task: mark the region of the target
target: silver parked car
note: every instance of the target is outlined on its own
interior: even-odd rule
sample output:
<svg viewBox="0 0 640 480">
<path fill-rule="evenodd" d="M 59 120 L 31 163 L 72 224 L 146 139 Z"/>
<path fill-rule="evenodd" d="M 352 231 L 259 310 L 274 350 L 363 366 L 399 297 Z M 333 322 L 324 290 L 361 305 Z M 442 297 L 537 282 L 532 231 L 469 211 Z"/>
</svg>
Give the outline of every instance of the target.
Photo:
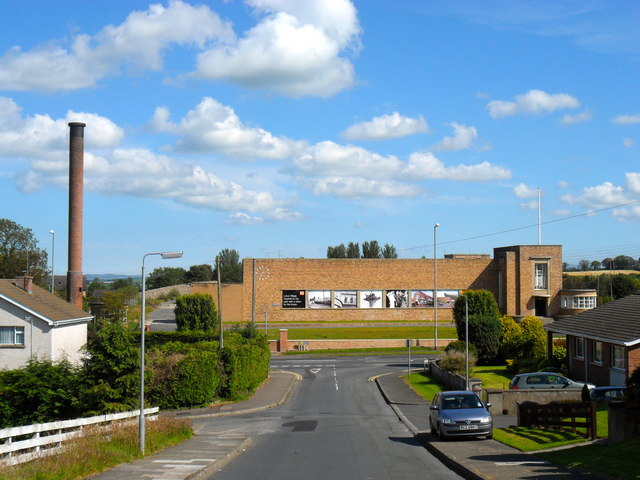
<svg viewBox="0 0 640 480">
<path fill-rule="evenodd" d="M 576 382 L 556 373 L 550 372 L 533 372 L 531 373 L 525 373 L 516 375 L 511 381 L 509 387 L 511 389 L 580 389 L 584 387 L 585 383 L 581 382 Z M 589 389 L 595 388 L 595 385 L 587 383 Z"/>
<path fill-rule="evenodd" d="M 442 440 L 455 436 L 483 436 L 490 439 L 493 435 L 493 421 L 488 409 L 492 404 L 485 404 L 476 393 L 468 391 L 446 391 L 436 394 L 430 407 L 429 421 L 431 433 L 438 436 Z"/>
</svg>

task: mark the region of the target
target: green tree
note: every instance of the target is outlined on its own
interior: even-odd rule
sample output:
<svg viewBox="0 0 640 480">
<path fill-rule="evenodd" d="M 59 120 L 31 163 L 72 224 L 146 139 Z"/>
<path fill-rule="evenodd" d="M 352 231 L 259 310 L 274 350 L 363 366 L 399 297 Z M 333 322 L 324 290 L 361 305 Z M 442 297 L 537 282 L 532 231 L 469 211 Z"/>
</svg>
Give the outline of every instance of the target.
<svg viewBox="0 0 640 480">
<path fill-rule="evenodd" d="M 362 258 L 375 259 L 382 257 L 382 252 L 379 244 L 377 240 L 373 240 L 369 242 L 363 242 L 362 249 Z"/>
<path fill-rule="evenodd" d="M 174 310 L 177 324 L 179 331 L 213 331 L 217 324 L 217 311 L 211 295 L 197 293 L 181 296 L 176 299 L 176 306 Z"/>
<path fill-rule="evenodd" d="M 349 242 L 348 246 L 347 247 L 346 257 L 349 258 L 357 259 L 361 257 L 360 248 L 359 243 Z"/>
<path fill-rule="evenodd" d="M 133 286 L 133 280 L 131 277 L 125 278 L 127 279 L 121 278 L 115 279 L 111 284 L 110 286 L 111 290 L 119 290 L 119 289 Z"/>
<path fill-rule="evenodd" d="M 546 340 L 547 336 L 540 318 L 533 316 L 528 316 L 521 320 L 520 325 L 522 332 L 523 340 L 520 346 L 523 358 L 528 358 L 537 359 L 545 357 L 546 353 Z"/>
<path fill-rule="evenodd" d="M 601 262 L 597 260 L 593 260 L 590 264 L 590 268 L 593 270 L 598 270 L 602 268 L 602 264 Z"/>
<path fill-rule="evenodd" d="M 96 277 L 88 284 L 87 289 L 87 293 L 88 297 L 93 297 L 97 290 L 105 290 L 107 289 L 107 285 L 101 281 L 98 277 Z"/>
<path fill-rule="evenodd" d="M 589 260 L 584 259 L 579 261 L 579 269 L 582 271 L 586 271 L 590 269 L 590 264 Z"/>
<path fill-rule="evenodd" d="M 521 328 L 510 315 L 505 315 L 500 318 L 502 325 L 499 354 L 504 359 L 514 359 L 521 358 L 520 338 L 521 338 L 523 332 Z"/>
<path fill-rule="evenodd" d="M 347 250 L 344 245 L 345 244 L 339 244 L 341 245 L 332 246 L 328 246 L 327 249 L 327 258 L 347 258 Z"/>
<path fill-rule="evenodd" d="M 161 267 L 153 270 L 146 281 L 146 289 L 154 289 L 186 283 L 186 270 L 180 267 Z"/>
<path fill-rule="evenodd" d="M 135 408 L 138 404 L 140 385 L 139 378 L 140 356 L 139 335 L 120 323 L 109 323 L 89 338 L 84 348 L 85 354 L 85 361 L 81 370 L 82 392 L 81 399 L 85 413 L 90 415 L 103 413 L 124 411 Z"/>
<path fill-rule="evenodd" d="M 635 259 L 629 256 L 625 255 L 619 255 L 614 258 L 614 262 L 617 269 L 622 270 L 628 270 L 637 268 L 637 263 Z"/>
<path fill-rule="evenodd" d="M 394 246 L 389 244 L 385 244 L 383 249 L 382 252 L 382 257 L 386 259 L 394 259 L 398 258 L 397 250 Z"/>
<path fill-rule="evenodd" d="M 617 274 L 611 277 L 611 287 L 614 299 L 618 299 L 633 294 L 640 293 L 640 278 L 636 275 Z"/>
<path fill-rule="evenodd" d="M 486 363 L 491 361 L 498 355 L 502 327 L 497 303 L 492 293 L 486 290 L 467 290 L 457 298 L 454 304 L 453 314 L 456 325 L 459 340 L 468 341 L 476 346 L 479 360 Z M 468 301 L 468 323 L 469 339 L 466 338 L 466 305 Z"/>
<path fill-rule="evenodd" d="M 222 283 L 243 283 L 243 268 L 238 251 L 234 249 L 222 249 L 217 257 L 220 264 L 220 275 Z M 214 280 L 217 280 L 217 265 L 213 273 Z"/>
<path fill-rule="evenodd" d="M 33 277 L 35 283 L 40 284 L 48 277 L 47 256 L 47 252 L 38 248 L 37 242 L 31 229 L 22 226 L 11 220 L 2 218 L 0 221 L 0 278 L 10 279 L 26 273 Z"/>
<path fill-rule="evenodd" d="M 210 281 L 214 279 L 214 275 L 213 268 L 208 264 L 202 264 L 198 265 L 194 265 L 190 267 L 186 274 L 186 281 L 190 283 L 195 282 Z"/>
</svg>

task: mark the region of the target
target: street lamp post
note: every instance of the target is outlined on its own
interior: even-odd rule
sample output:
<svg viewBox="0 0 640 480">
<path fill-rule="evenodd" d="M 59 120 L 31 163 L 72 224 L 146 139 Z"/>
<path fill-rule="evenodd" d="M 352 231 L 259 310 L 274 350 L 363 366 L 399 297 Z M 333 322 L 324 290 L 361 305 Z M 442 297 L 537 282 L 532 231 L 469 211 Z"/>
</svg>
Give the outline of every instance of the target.
<svg viewBox="0 0 640 480">
<path fill-rule="evenodd" d="M 438 306 L 437 283 L 437 261 L 436 257 L 437 241 L 437 228 L 441 225 L 437 222 L 434 226 L 434 253 L 433 257 L 434 273 L 434 290 L 433 294 L 434 310 L 434 349 L 438 349 Z"/>
<path fill-rule="evenodd" d="M 265 327 L 265 334 L 268 338 L 268 312 L 267 314 L 268 309 L 268 305 L 265 305 L 264 315 Z M 276 307 L 280 306 L 280 303 L 272 303 L 271 305 L 272 307 Z"/>
<path fill-rule="evenodd" d="M 55 231 L 51 229 L 49 233 L 52 235 L 51 261 L 51 272 L 50 287 L 50 291 L 53 295 L 54 291 L 54 258 L 55 236 Z"/>
<path fill-rule="evenodd" d="M 178 251 L 174 252 L 158 252 L 145 254 L 142 259 L 142 283 L 141 306 L 141 321 L 140 325 L 141 335 L 140 354 L 141 352 L 140 371 L 140 402 L 139 425 L 139 448 L 143 457 L 145 453 L 145 424 L 144 401 L 144 380 L 145 358 L 145 346 L 146 314 L 145 310 L 146 306 L 145 297 L 145 260 L 147 256 L 155 255 L 159 255 L 164 259 L 170 259 L 182 257 L 183 252 Z"/>
</svg>

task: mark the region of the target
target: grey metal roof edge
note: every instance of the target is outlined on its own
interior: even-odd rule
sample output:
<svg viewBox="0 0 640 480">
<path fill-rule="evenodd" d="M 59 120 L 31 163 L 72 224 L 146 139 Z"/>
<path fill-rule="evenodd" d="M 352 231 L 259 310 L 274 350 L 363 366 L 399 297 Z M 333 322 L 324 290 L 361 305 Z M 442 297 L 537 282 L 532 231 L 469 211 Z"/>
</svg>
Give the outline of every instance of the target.
<svg viewBox="0 0 640 480">
<path fill-rule="evenodd" d="M 64 325 L 78 323 L 88 322 L 94 319 L 94 316 L 89 316 L 87 317 L 78 317 L 78 318 L 55 321 L 53 323 L 54 326 Z"/>
</svg>

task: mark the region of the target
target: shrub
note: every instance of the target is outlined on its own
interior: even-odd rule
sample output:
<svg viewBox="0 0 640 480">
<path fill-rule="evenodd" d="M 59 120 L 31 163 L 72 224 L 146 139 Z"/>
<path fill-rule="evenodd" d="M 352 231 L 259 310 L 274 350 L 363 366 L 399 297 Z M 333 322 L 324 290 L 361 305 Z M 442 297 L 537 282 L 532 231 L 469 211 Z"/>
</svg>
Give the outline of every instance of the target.
<svg viewBox="0 0 640 480">
<path fill-rule="evenodd" d="M 546 343 L 547 335 L 544 329 L 542 321 L 537 317 L 533 316 L 528 316 L 521 320 L 520 325 L 524 339 L 523 343 L 524 349 L 523 356 L 526 356 L 534 358 L 544 357 L 546 354 Z"/>
<path fill-rule="evenodd" d="M 268 376 L 270 357 L 270 353 L 266 336 L 260 335 L 255 338 L 250 339 L 243 337 L 239 332 L 228 332 L 225 336 L 225 345 L 222 351 L 222 359 L 224 367 L 224 377 L 223 396 L 230 398 L 239 398 L 258 387 Z"/>
<path fill-rule="evenodd" d="M 175 315 L 177 325 L 179 330 L 203 331 L 208 332 L 213 331 L 216 325 L 217 312 L 211 295 L 197 293 L 181 296 L 176 299 Z"/>
<path fill-rule="evenodd" d="M 519 337 L 522 333 L 522 329 L 510 315 L 505 315 L 500 318 L 502 326 L 499 351 L 500 356 L 504 359 L 518 358 L 520 356 L 521 352 Z"/>
<path fill-rule="evenodd" d="M 213 343 L 199 344 L 182 344 L 178 342 L 173 342 L 153 351 L 149 355 L 148 364 L 151 371 L 148 395 L 149 402 L 164 409 L 172 409 L 205 405 L 218 396 L 221 380 L 218 350 L 213 348 Z"/>
<path fill-rule="evenodd" d="M 461 353 L 466 354 L 466 347 L 467 343 L 465 341 L 457 340 L 450 343 L 445 347 L 445 352 L 454 351 L 463 352 Z M 477 349 L 471 342 L 468 345 L 469 355 L 473 354 L 476 359 L 478 354 Z"/>
<path fill-rule="evenodd" d="M 478 355 L 478 360 L 487 363 L 495 359 L 499 351 L 502 326 L 499 317 L 499 310 L 493 294 L 486 290 L 469 290 L 458 296 L 455 302 L 453 312 L 457 330 L 458 338 L 472 343 L 477 347 Z M 467 314 L 466 307 L 468 302 L 469 339 L 466 338 L 466 318 Z"/>
<path fill-rule="evenodd" d="M 466 357 L 465 353 L 452 349 L 441 356 L 440 360 L 438 362 L 438 366 L 447 371 L 461 375 L 466 375 Z M 469 367 L 470 373 L 476 363 L 476 357 L 469 353 Z"/>
<path fill-rule="evenodd" d="M 4 428 L 58 420 L 65 420 L 77 417 L 80 413 L 78 398 L 80 393 L 77 378 L 77 369 L 67 361 L 53 362 L 32 358 L 26 365 L 19 369 L 0 371 L 0 428 Z"/>
</svg>

